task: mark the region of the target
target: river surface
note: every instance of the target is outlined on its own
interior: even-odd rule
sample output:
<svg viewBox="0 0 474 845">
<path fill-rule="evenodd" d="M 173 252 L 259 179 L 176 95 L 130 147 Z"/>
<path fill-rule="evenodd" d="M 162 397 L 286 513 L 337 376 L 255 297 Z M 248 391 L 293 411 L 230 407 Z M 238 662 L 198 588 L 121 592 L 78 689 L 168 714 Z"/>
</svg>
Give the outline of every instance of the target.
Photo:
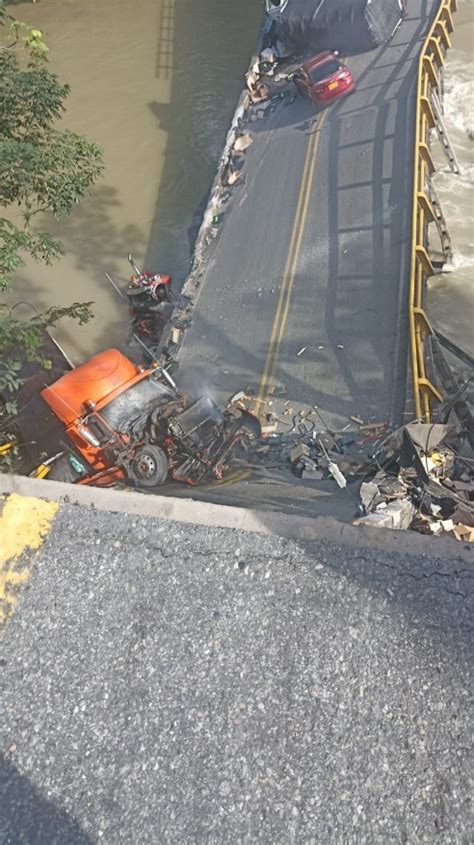
<svg viewBox="0 0 474 845">
<path fill-rule="evenodd" d="M 461 175 L 455 175 L 450 171 L 445 158 L 440 154 L 437 139 L 433 137 L 433 147 L 436 163 L 440 168 L 435 178 L 435 183 L 448 224 L 454 247 L 454 256 L 452 262 L 444 267 L 444 272 L 431 280 L 428 289 L 428 311 L 432 322 L 474 355 L 474 213 L 474 78 L 473 74 L 474 54 L 474 0 L 461 0 L 454 18 L 455 28 L 452 47 L 448 54 L 445 79 L 444 116 L 447 129 L 461 168 Z"/>
<path fill-rule="evenodd" d="M 14 14 L 21 20 L 42 29 L 50 51 L 50 68 L 72 86 L 62 124 L 98 143 L 104 150 L 106 168 L 90 199 L 82 202 L 70 217 L 52 226 L 50 220 L 43 223 L 63 241 L 67 255 L 51 269 L 32 263 L 17 278 L 14 295 L 40 309 L 49 305 L 94 300 L 95 319 L 82 328 L 68 320 L 53 333 L 76 364 L 111 344 L 124 347 L 127 330 L 126 308 L 104 276 L 106 271 L 124 280 L 131 274 L 126 255 L 131 250 L 139 263 L 149 268 L 171 273 L 178 282 L 185 277 L 189 264 L 189 229 L 196 225 L 196 213 L 213 181 L 215 169 L 243 83 L 262 15 L 262 4 L 256 0 L 168 0 L 42 0 L 37 4 L 17 3 Z"/>
<path fill-rule="evenodd" d="M 125 257 L 130 249 L 147 268 L 171 273 L 179 285 L 187 273 L 190 254 L 190 232 L 197 223 L 196 213 L 210 186 L 254 44 L 262 12 L 259 0 L 129 0 L 43 0 L 38 4 L 17 3 L 15 13 L 21 19 L 44 30 L 51 53 L 50 66 L 72 88 L 63 125 L 87 136 L 104 148 L 106 171 L 89 200 L 83 201 L 69 218 L 47 227 L 63 240 L 67 254 L 53 269 L 30 263 L 15 283 L 17 296 L 39 309 L 48 305 L 93 300 L 95 317 L 85 328 L 67 320 L 54 334 L 76 364 L 110 344 L 126 348 L 127 322 L 126 308 L 105 278 L 105 271 L 125 281 L 130 271 Z M 462 176 L 452 175 L 440 155 L 436 157 L 441 169 L 435 180 L 454 241 L 455 253 L 452 264 L 430 283 L 428 309 L 433 321 L 466 348 L 472 348 L 474 239 L 472 225 L 472 184 L 474 173 L 474 103 L 472 73 L 473 0 L 461 0 L 455 19 L 455 32 L 447 66 L 445 108 L 447 126 L 462 168 Z"/>
</svg>

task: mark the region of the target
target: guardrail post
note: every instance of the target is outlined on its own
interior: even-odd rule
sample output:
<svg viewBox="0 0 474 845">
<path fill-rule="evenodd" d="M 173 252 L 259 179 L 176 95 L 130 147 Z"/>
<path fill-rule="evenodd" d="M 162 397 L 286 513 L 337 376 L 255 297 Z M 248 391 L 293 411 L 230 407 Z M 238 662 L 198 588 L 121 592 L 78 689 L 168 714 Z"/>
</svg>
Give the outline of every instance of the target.
<svg viewBox="0 0 474 845">
<path fill-rule="evenodd" d="M 444 214 L 443 213 L 439 198 L 433 184 L 430 184 L 430 193 L 429 198 L 434 216 L 433 221 L 436 225 L 441 242 L 442 250 L 446 260 L 452 259 L 453 253 L 452 241 Z"/>
<path fill-rule="evenodd" d="M 460 174 L 460 167 L 453 148 L 451 144 L 447 130 L 444 124 L 441 105 L 436 94 L 432 91 L 432 102 L 435 127 L 437 134 L 446 156 L 451 170 L 458 175 Z"/>
</svg>

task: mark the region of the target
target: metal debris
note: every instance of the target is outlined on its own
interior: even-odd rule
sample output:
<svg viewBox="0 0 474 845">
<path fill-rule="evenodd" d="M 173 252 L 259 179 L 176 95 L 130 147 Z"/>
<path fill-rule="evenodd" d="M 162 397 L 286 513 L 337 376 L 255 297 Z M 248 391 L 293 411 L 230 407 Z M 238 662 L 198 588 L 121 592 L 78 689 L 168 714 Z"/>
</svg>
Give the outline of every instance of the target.
<svg viewBox="0 0 474 845">
<path fill-rule="evenodd" d="M 399 428 L 386 438 L 379 450 L 375 453 L 371 480 L 363 483 L 360 488 L 360 499 L 367 514 L 356 523 L 401 529 L 410 528 L 421 533 L 439 535 L 448 534 L 464 542 L 474 542 L 474 463 L 465 430 L 437 423 L 426 424 L 414 422 Z"/>
</svg>

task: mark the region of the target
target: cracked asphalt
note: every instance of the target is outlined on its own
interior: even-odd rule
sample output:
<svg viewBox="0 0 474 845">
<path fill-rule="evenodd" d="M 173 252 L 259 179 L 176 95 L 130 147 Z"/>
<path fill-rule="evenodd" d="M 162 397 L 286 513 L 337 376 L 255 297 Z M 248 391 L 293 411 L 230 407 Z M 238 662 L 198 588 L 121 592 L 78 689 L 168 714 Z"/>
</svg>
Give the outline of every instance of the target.
<svg viewBox="0 0 474 845">
<path fill-rule="evenodd" d="M 194 526 L 61 505 L 5 632 L 1 660 L 3 714 L 0 723 L 3 758 L 0 780 L 0 844 L 7 845 L 115 843 L 473 843 L 471 727 L 472 601 L 473 570 L 466 562 L 409 556 L 401 534 L 399 555 L 323 543 L 306 544 L 253 534 Z"/>
</svg>

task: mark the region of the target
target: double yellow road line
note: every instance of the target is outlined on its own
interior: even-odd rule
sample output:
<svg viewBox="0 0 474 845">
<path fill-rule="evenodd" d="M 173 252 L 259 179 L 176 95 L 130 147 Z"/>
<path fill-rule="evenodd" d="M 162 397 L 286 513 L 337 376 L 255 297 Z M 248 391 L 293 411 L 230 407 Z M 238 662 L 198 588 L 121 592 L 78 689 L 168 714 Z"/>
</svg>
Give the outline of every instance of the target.
<svg viewBox="0 0 474 845">
<path fill-rule="evenodd" d="M 257 396 L 256 407 L 257 411 L 268 395 L 273 382 L 280 348 L 288 317 L 291 301 L 291 296 L 295 281 L 297 265 L 301 249 L 312 189 L 314 173 L 320 137 L 320 133 L 328 112 L 324 112 L 308 143 L 297 201 L 295 216 L 292 228 L 290 243 L 270 339 L 262 375 Z M 224 481 L 214 485 L 220 489 L 224 486 L 230 486 L 246 479 L 251 475 L 250 470 L 242 470 L 230 475 Z"/>
<path fill-rule="evenodd" d="M 279 352 L 287 321 L 291 302 L 291 297 L 296 277 L 296 271 L 302 243 L 311 194 L 317 154 L 322 128 L 327 114 L 325 110 L 309 141 L 303 169 L 287 259 L 280 289 L 277 307 L 262 375 L 257 396 L 257 408 L 265 400 L 274 382 L 275 372 L 278 361 Z"/>
</svg>

